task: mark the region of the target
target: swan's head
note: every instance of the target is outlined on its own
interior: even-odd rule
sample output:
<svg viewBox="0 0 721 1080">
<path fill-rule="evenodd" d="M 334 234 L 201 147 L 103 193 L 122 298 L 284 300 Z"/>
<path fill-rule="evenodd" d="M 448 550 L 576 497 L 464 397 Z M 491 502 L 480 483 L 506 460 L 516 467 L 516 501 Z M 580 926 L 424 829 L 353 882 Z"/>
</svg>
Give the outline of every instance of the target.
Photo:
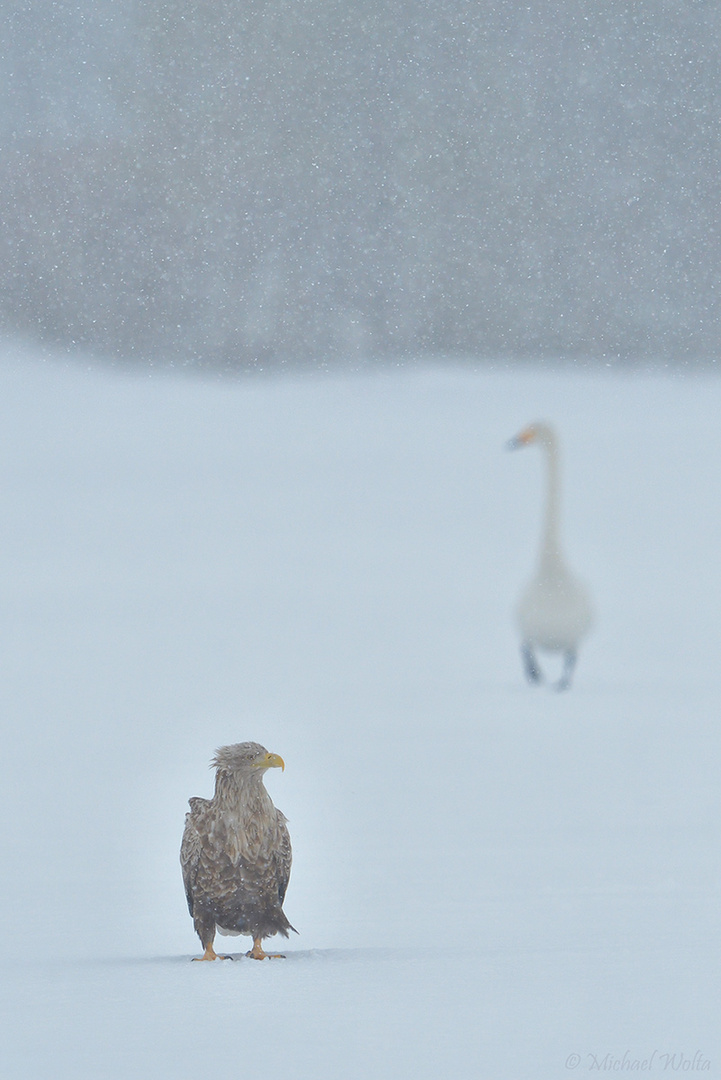
<svg viewBox="0 0 721 1080">
<path fill-rule="evenodd" d="M 556 438 L 555 433 L 552 427 L 546 423 L 542 422 L 538 422 L 529 425 L 523 429 L 507 443 L 507 449 L 517 449 L 533 443 L 537 443 L 547 448 L 553 448 L 556 444 Z"/>
</svg>

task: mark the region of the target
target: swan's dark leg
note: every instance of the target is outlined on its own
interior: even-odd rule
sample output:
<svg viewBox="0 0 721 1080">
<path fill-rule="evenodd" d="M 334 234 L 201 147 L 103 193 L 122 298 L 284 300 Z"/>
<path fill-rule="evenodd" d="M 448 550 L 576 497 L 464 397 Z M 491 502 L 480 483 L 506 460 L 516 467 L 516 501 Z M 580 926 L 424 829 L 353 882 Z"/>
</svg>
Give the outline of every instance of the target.
<svg viewBox="0 0 721 1080">
<path fill-rule="evenodd" d="M 542 674 L 537 662 L 531 643 L 525 640 L 521 647 L 521 651 L 525 673 L 529 682 L 537 683 L 542 681 Z"/>
<path fill-rule="evenodd" d="M 567 689 L 570 685 L 576 663 L 577 657 L 575 650 L 568 650 L 564 651 L 564 658 L 562 675 L 555 688 L 560 691 Z"/>
</svg>

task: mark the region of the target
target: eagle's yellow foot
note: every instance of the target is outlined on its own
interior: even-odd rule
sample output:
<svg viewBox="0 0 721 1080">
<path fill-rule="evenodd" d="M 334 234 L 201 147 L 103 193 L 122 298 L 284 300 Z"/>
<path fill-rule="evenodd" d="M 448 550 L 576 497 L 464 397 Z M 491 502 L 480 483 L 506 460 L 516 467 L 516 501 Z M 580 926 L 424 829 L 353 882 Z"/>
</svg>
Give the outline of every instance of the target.
<svg viewBox="0 0 721 1080">
<path fill-rule="evenodd" d="M 268 958 L 272 959 L 277 958 L 285 958 L 284 954 L 268 954 L 263 950 L 261 940 L 260 938 L 254 940 L 253 948 L 246 953 L 246 957 L 261 960 Z"/>
<path fill-rule="evenodd" d="M 216 954 L 212 944 L 207 944 L 203 957 L 192 959 L 199 962 L 202 961 L 213 961 L 217 959 L 223 960 L 228 959 L 232 960 L 232 956 L 226 955 Z"/>
</svg>

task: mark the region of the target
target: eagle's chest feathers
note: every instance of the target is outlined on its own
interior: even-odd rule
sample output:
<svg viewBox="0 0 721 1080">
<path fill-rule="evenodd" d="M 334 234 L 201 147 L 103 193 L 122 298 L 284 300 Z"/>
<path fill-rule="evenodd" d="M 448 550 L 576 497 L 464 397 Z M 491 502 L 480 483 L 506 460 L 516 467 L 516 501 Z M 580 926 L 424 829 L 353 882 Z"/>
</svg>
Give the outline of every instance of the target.
<svg viewBox="0 0 721 1080">
<path fill-rule="evenodd" d="M 255 790 L 228 790 L 218 802 L 209 831 L 209 840 L 212 847 L 221 852 L 236 866 L 242 861 L 247 864 L 255 864 L 276 848 L 279 836 L 278 813 L 262 785 L 254 785 Z"/>
</svg>

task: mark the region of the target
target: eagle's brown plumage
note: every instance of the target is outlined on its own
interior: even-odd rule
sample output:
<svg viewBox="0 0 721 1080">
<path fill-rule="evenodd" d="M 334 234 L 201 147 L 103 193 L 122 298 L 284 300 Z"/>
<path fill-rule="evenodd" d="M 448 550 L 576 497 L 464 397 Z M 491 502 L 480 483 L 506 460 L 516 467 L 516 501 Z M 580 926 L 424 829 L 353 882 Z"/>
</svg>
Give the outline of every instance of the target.
<svg viewBox="0 0 721 1080">
<path fill-rule="evenodd" d="M 216 959 L 213 945 L 216 929 L 221 933 L 250 935 L 255 942 L 249 956 L 263 959 L 262 939 L 279 933 L 286 937 L 292 928 L 282 909 L 291 869 L 291 845 L 284 815 L 276 809 L 263 784 L 264 773 L 270 767 L 284 767 L 282 759 L 253 741 L 219 748 L 212 763 L 217 769 L 214 797 L 209 800 L 197 797 L 189 799 L 190 811 L 186 817 L 180 857 L 187 900 L 196 931 L 205 950 L 204 959 Z"/>
</svg>

